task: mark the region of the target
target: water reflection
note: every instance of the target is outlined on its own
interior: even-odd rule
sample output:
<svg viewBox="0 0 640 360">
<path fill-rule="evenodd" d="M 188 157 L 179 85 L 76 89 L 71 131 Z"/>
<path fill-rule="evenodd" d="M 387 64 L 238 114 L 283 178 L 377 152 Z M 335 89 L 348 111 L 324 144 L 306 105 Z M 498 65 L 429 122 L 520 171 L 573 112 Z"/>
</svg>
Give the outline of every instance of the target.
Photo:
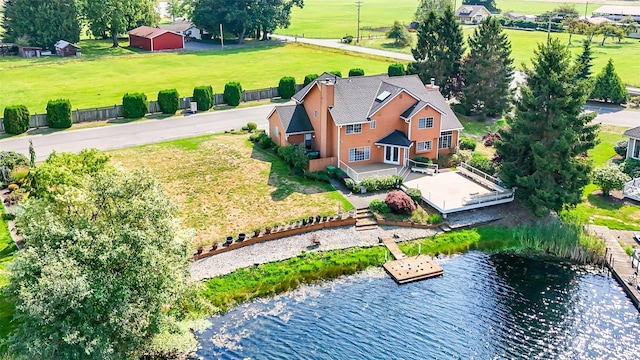
<svg viewBox="0 0 640 360">
<path fill-rule="evenodd" d="M 440 261 L 446 273 L 443 277 L 402 286 L 398 286 L 379 269 L 317 286 L 309 286 L 288 294 L 243 305 L 222 316 L 212 318 L 212 326 L 200 335 L 202 348 L 197 353 L 206 359 L 245 358 L 259 359 L 288 358 L 338 359 L 345 358 L 371 359 L 388 358 L 421 359 L 444 358 L 480 359 L 499 358 L 594 358 L 621 359 L 630 358 L 640 350 L 635 338 L 640 326 L 638 313 L 619 287 L 608 277 L 573 268 L 569 264 L 503 255 L 490 256 L 478 251 Z"/>
</svg>

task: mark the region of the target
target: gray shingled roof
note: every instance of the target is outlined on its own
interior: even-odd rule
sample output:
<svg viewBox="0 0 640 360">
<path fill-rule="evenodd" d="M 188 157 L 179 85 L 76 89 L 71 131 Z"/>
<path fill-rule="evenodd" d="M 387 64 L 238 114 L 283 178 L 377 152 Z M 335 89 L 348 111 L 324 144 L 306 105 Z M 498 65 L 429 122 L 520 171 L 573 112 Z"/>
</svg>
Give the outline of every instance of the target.
<svg viewBox="0 0 640 360">
<path fill-rule="evenodd" d="M 314 130 L 307 113 L 305 110 L 303 105 L 299 104 L 294 104 L 290 105 L 286 105 L 276 106 L 275 109 L 283 125 L 286 134 L 290 134 L 308 132 L 313 132 Z"/>
<path fill-rule="evenodd" d="M 640 126 L 638 127 L 633 128 L 626 130 L 623 134 L 623 135 L 631 138 L 640 139 Z"/>
<path fill-rule="evenodd" d="M 395 130 L 381 139 L 375 142 L 376 145 L 380 144 L 383 145 L 390 145 L 404 147 L 410 147 L 412 143 L 403 132 L 398 130 Z"/>
<path fill-rule="evenodd" d="M 324 74 L 319 75 L 319 77 L 315 80 L 308 84 L 295 94 L 293 95 L 292 99 L 296 100 L 294 101 L 302 102 L 303 99 L 313 86 L 315 86 L 318 81 L 323 81 L 327 79 L 333 79 L 331 80 L 338 78 L 336 75 L 330 74 L 326 72 L 322 73 Z"/>
<path fill-rule="evenodd" d="M 472 17 L 473 17 L 484 8 L 486 10 L 485 6 L 479 5 L 462 5 L 462 6 L 455 10 L 455 16 Z"/>
</svg>

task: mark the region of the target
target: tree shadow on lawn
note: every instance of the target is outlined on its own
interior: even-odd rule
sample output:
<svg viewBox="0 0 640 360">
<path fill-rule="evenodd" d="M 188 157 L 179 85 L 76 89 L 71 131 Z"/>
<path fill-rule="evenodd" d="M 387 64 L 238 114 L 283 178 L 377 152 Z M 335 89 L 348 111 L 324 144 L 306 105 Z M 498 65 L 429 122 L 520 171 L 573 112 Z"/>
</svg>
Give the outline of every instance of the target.
<svg viewBox="0 0 640 360">
<path fill-rule="evenodd" d="M 389 42 L 385 43 L 382 43 L 380 46 L 385 49 L 400 50 L 402 50 L 408 47 L 409 46 L 403 46 L 394 42 Z"/>
<path fill-rule="evenodd" d="M 184 50 L 175 53 L 179 55 L 204 56 L 207 57 L 214 55 L 227 56 L 225 55 L 255 52 L 262 51 L 266 49 L 270 49 L 280 47 L 284 47 L 287 43 L 272 41 L 264 42 L 260 44 L 246 44 L 232 45 L 231 49 L 226 46 L 224 50 L 217 49 L 205 50 Z M 189 71 L 186 68 L 185 71 Z"/>
<path fill-rule="evenodd" d="M 267 184 L 275 188 L 271 193 L 271 197 L 273 201 L 280 201 L 284 200 L 292 194 L 297 192 L 302 194 L 309 195 L 333 191 L 334 189 L 328 184 L 316 181 L 306 179 L 301 176 L 293 174 L 292 170 L 279 158 L 274 154 L 259 148 L 254 144 L 250 158 L 261 161 L 271 163 Z"/>
<path fill-rule="evenodd" d="M 604 196 L 601 190 L 596 190 L 587 196 L 588 203 L 599 209 L 608 210 L 618 210 L 626 205 L 631 205 L 632 203 L 623 198 L 621 191 L 611 191 L 609 196 Z"/>
</svg>

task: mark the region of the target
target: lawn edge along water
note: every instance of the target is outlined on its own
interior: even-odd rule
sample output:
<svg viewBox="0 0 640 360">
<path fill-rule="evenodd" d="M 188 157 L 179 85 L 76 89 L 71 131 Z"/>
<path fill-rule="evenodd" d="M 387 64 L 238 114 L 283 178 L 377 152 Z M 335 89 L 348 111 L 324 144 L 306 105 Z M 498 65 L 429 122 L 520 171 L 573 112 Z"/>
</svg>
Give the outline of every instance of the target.
<svg viewBox="0 0 640 360">
<path fill-rule="evenodd" d="M 344 275 L 350 275 L 373 266 L 378 267 L 384 265 L 387 249 L 381 246 L 364 248 L 360 247 L 322 252 L 309 252 L 290 259 L 237 270 L 229 274 L 204 281 L 204 288 L 200 294 L 203 299 L 215 307 L 217 313 L 228 311 L 232 306 L 257 298 L 268 297 L 295 289 L 303 284 L 310 284 L 325 280 L 332 280 Z M 580 263 L 596 263 L 604 254 L 604 243 L 598 239 L 590 238 L 579 225 L 566 225 L 557 223 L 561 225 L 540 224 L 519 226 L 514 228 L 487 226 L 441 234 L 400 244 L 400 248 L 408 255 L 417 255 L 419 246 L 423 254 L 433 255 L 462 253 L 472 250 L 477 250 L 491 253 L 508 252 L 528 256 L 546 256 L 562 258 Z"/>
</svg>

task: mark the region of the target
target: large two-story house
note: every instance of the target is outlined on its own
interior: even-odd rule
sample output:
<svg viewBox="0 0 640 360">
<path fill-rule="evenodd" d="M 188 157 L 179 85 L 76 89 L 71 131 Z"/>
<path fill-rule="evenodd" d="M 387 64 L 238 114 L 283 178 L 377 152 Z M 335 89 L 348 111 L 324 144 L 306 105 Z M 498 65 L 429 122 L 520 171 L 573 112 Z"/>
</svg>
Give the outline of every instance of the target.
<svg viewBox="0 0 640 360">
<path fill-rule="evenodd" d="M 270 136 L 277 145 L 300 144 L 308 150 L 318 151 L 320 159 L 325 159 L 324 164 L 336 166 L 344 170 L 367 164 L 377 163 L 405 167 L 410 166 L 410 158 L 420 156 L 436 159 L 441 155 L 449 153 L 458 146 L 459 132 L 463 127 L 439 91 L 438 85 L 430 84 L 425 86 L 417 75 L 390 77 L 382 75 L 342 78 L 325 73 L 292 96 L 295 104 L 276 106 L 268 116 Z"/>
</svg>

